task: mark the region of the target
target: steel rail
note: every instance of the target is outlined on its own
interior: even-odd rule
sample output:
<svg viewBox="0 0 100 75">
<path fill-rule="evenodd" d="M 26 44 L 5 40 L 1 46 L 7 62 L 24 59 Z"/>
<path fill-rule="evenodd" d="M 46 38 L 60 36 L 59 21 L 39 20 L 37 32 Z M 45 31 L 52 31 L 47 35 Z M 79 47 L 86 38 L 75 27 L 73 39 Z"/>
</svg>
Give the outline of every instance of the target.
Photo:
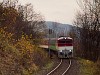
<svg viewBox="0 0 100 75">
<path fill-rule="evenodd" d="M 67 68 L 61 75 L 65 75 L 65 72 L 66 74 L 69 69 L 70 69 L 72 62 L 70 58 L 69 61 L 70 59 L 69 64 Z M 62 58 L 61 60 L 57 67 L 56 67 L 47 74 L 48 75 L 49 75 L 55 71 L 55 70 L 59 68 L 59 67 L 62 63 Z"/>
<path fill-rule="evenodd" d="M 62 63 L 62 58 L 60 62 L 53 70 L 52 70 L 46 75 L 49 75 L 57 69 L 58 69 L 58 68 Z"/>
<path fill-rule="evenodd" d="M 66 75 L 64 74 L 67 73 L 67 72 L 70 68 L 72 63 L 71 58 L 69 64 L 69 65 L 67 69 L 64 71 L 62 75 Z"/>
</svg>

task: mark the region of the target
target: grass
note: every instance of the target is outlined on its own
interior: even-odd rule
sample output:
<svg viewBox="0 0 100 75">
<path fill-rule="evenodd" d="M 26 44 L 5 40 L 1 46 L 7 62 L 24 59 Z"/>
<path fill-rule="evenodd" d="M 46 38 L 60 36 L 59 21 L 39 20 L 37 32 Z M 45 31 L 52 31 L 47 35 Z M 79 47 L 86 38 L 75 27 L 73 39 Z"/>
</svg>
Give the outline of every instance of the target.
<svg viewBox="0 0 100 75">
<path fill-rule="evenodd" d="M 50 62 L 47 64 L 46 65 L 43 69 L 49 69 L 53 66 L 54 62 Z"/>
<path fill-rule="evenodd" d="M 96 75 L 97 68 L 96 63 L 92 62 L 93 61 L 83 59 L 79 59 L 80 69 L 80 71 L 81 75 Z M 98 75 L 99 75 L 99 74 L 98 73 Z"/>
<path fill-rule="evenodd" d="M 54 63 L 55 62 L 48 62 L 45 66 L 34 73 L 33 75 L 39 75 L 44 73 L 45 72 L 46 72 L 53 67 Z"/>
</svg>

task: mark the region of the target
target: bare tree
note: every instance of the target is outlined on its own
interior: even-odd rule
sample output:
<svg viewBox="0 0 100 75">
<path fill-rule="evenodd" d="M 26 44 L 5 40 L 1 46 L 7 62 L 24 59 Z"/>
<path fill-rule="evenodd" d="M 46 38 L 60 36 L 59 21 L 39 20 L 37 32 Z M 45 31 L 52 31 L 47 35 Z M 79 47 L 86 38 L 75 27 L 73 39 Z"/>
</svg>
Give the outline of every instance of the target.
<svg viewBox="0 0 100 75">
<path fill-rule="evenodd" d="M 55 22 L 53 22 L 52 25 L 53 33 L 53 37 L 57 38 L 59 35 L 58 36 L 59 28 L 59 23 Z"/>
<path fill-rule="evenodd" d="M 76 17 L 75 25 L 78 27 L 78 31 L 79 35 L 78 35 L 80 39 L 80 43 L 82 43 L 81 47 L 82 51 L 82 56 L 89 59 L 96 60 L 98 59 L 99 55 L 100 41 L 99 37 L 100 39 L 100 0 L 82 0 L 84 1 L 80 3 L 83 3 L 82 10 L 83 10 L 82 13 L 78 13 Z"/>
</svg>

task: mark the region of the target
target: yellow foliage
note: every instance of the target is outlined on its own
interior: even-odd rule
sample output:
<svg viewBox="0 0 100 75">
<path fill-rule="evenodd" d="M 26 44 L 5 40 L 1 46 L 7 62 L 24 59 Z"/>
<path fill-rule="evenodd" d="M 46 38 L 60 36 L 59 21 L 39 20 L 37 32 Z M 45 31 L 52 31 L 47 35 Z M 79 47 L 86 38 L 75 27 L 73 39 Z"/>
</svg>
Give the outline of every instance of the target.
<svg viewBox="0 0 100 75">
<path fill-rule="evenodd" d="M 12 38 L 12 35 L 14 35 L 3 30 L 5 29 L 1 28 L 0 29 L 0 55 L 1 53 L 0 58 L 0 73 L 3 73 L 1 74 L 5 73 L 5 75 L 9 74 L 10 75 L 21 75 L 19 74 L 27 75 L 31 75 L 36 71 L 42 66 L 42 68 L 44 64 L 45 65 L 48 61 L 48 57 L 47 53 L 45 53 L 42 49 L 38 48 L 38 46 L 32 44 L 31 41 L 33 40 L 29 39 L 32 36 L 28 37 L 28 36 L 23 34 L 21 38 L 16 41 L 16 40 Z M 16 65 L 18 65 L 17 69 L 16 66 Z M 17 70 L 17 74 L 15 74 L 16 72 Z M 39 60 L 40 62 L 37 61 Z M 12 71 L 13 68 L 13 73 Z M 35 42 L 35 39 L 34 40 Z M 14 42 L 16 43 L 13 43 Z"/>
<path fill-rule="evenodd" d="M 23 37 L 19 40 L 18 41 L 15 45 L 15 47 L 21 50 L 24 55 L 26 52 L 28 52 L 32 53 L 34 48 L 34 45 L 31 44 L 30 41 L 28 41 L 25 37 L 21 36 Z"/>
</svg>

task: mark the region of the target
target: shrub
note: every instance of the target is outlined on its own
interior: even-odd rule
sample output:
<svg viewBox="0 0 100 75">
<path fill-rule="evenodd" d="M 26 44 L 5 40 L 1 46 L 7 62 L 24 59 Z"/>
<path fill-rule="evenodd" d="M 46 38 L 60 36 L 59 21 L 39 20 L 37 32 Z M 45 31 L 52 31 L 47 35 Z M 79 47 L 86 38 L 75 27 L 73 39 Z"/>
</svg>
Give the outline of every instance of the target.
<svg viewBox="0 0 100 75">
<path fill-rule="evenodd" d="M 29 39 L 27 35 L 22 35 L 21 39 L 20 39 L 17 41 L 12 38 L 12 36 L 13 34 L 5 32 L 3 29 L 0 29 L 0 74 L 3 75 L 30 75 L 34 73 L 35 71 L 39 70 L 39 68 L 43 67 L 48 61 L 48 55 L 40 48 L 38 48 L 38 46 L 32 44 L 31 41 L 33 41 Z M 17 43 L 14 43 L 15 42 Z"/>
</svg>

